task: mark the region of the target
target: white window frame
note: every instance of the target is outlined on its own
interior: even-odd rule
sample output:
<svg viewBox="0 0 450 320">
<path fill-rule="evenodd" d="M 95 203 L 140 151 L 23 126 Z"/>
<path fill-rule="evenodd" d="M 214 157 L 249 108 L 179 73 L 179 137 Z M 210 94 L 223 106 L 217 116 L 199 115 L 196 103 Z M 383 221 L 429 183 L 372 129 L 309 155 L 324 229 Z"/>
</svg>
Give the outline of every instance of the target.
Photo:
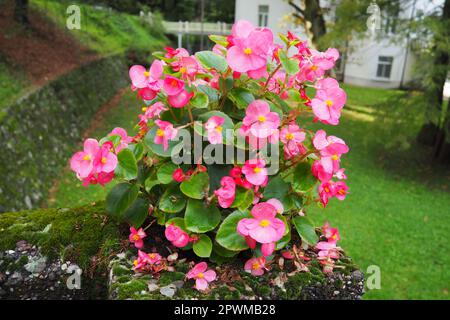
<svg viewBox="0 0 450 320">
<path fill-rule="evenodd" d="M 258 5 L 258 26 L 261 27 L 268 27 L 269 17 L 269 5 Z M 266 9 L 266 11 L 264 12 L 262 12 L 262 8 Z"/>
<path fill-rule="evenodd" d="M 378 60 L 377 64 L 376 73 L 375 75 L 377 79 L 386 80 L 390 80 L 391 78 L 393 66 L 394 58 L 393 56 L 378 56 Z M 390 67 L 388 76 L 384 76 L 387 71 L 386 67 L 387 69 L 388 65 Z M 381 75 L 379 75 L 379 71 L 381 67 Z M 388 58 L 386 59 L 380 59 L 382 58 Z M 384 61 L 386 60 L 391 60 L 389 61 Z"/>
</svg>

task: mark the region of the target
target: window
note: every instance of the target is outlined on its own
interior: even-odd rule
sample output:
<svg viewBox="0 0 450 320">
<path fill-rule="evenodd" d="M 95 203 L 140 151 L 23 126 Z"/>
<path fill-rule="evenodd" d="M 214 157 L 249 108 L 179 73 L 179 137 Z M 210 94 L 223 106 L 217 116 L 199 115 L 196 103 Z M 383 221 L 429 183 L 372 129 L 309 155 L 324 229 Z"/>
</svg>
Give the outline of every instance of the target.
<svg viewBox="0 0 450 320">
<path fill-rule="evenodd" d="M 261 27 L 268 27 L 268 23 L 269 7 L 268 5 L 259 5 L 258 10 L 258 26 Z"/>
<path fill-rule="evenodd" d="M 389 79 L 390 78 L 393 61 L 393 57 L 385 56 L 379 56 L 378 59 L 378 64 L 376 77 L 383 78 Z"/>
</svg>

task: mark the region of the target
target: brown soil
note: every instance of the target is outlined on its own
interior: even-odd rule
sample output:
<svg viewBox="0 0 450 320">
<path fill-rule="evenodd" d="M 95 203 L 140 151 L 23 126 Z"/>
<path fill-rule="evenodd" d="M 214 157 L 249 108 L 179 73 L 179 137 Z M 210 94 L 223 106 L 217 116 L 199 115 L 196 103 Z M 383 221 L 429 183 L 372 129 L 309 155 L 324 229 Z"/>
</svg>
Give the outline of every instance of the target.
<svg viewBox="0 0 450 320">
<path fill-rule="evenodd" d="M 89 49 L 79 44 L 69 32 L 61 29 L 51 22 L 46 19 L 42 14 L 30 8 L 28 16 L 30 22 L 29 26 L 25 27 L 14 21 L 13 16 L 14 4 L 14 0 L 5 0 L 0 6 L 0 55 L 4 57 L 12 66 L 27 74 L 30 80 L 36 85 L 41 85 L 48 81 L 56 78 L 62 74 L 67 72 L 83 63 L 96 59 L 97 55 Z"/>
</svg>

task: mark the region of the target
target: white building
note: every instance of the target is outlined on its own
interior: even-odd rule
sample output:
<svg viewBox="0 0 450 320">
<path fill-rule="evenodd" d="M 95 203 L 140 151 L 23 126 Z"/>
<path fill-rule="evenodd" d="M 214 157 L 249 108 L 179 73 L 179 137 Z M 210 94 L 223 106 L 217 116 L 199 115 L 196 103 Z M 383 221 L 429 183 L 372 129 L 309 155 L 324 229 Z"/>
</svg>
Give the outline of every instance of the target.
<svg viewBox="0 0 450 320">
<path fill-rule="evenodd" d="M 380 29 L 375 30 L 378 36 L 371 36 L 369 31 L 364 40 L 352 41 L 349 45 L 349 54 L 340 66 L 339 72 L 345 83 L 363 86 L 389 88 L 398 88 L 406 85 L 414 78 L 414 56 L 408 48 L 408 38 L 394 41 L 395 27 L 395 22 L 385 19 L 381 12 Z M 235 13 L 235 20 L 246 19 L 258 26 L 271 28 L 276 36 L 280 32 L 293 31 L 303 39 L 307 36 L 301 28 L 293 29 L 285 19 L 293 10 L 286 0 L 236 0 Z M 421 11 L 426 12 L 433 9 L 442 4 L 444 0 L 418 0 L 414 1 L 405 1 L 399 13 L 401 18 L 407 19 Z M 326 19 L 334 19 L 331 7 Z M 328 1 L 321 1 L 321 5 L 326 7 Z"/>
</svg>

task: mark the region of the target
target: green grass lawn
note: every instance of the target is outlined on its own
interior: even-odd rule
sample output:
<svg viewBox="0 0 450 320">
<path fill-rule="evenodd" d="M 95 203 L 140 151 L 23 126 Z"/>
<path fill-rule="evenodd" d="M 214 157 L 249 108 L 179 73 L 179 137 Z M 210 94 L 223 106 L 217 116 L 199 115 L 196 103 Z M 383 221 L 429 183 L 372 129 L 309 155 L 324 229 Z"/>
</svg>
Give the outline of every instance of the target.
<svg viewBox="0 0 450 320">
<path fill-rule="evenodd" d="M 70 30 L 83 44 L 101 54 L 107 55 L 131 49 L 150 51 L 155 48 L 160 48 L 167 41 L 163 34 L 163 29 L 161 24 L 156 17 L 153 26 L 141 22 L 139 17 L 106 9 L 97 9 L 89 5 L 79 4 L 81 16 L 81 29 Z M 37 0 L 31 0 L 33 6 L 43 11 L 60 26 L 66 28 L 66 21 L 69 16 L 66 12 L 68 6 L 73 4 L 69 1 Z"/>
<path fill-rule="evenodd" d="M 317 124 L 312 126 L 316 129 L 320 127 L 326 128 L 327 132 L 343 138 L 351 148 L 350 154 L 343 156 L 343 165 L 347 170 L 350 193 L 345 201 L 332 200 L 326 210 L 315 207 L 309 208 L 308 214 L 320 225 L 327 219 L 334 226 L 339 227 L 342 236 L 341 245 L 365 273 L 370 264 L 381 267 L 381 289 L 368 291 L 365 299 L 447 299 L 450 280 L 450 255 L 450 244 L 446 237 L 450 234 L 449 212 L 450 198 L 447 188 L 450 176 L 448 170 L 427 165 L 421 154 L 425 154 L 426 150 L 411 143 L 412 138 L 417 133 L 422 117 L 420 107 L 409 97 L 405 97 L 401 91 L 363 88 L 344 86 L 349 96 L 348 103 L 339 126 L 334 127 Z M 61 177 L 61 183 L 55 195 L 53 206 L 72 206 L 104 198 L 110 187 L 105 188 L 97 187 L 83 188 L 71 172 L 67 171 Z M 140 108 L 133 95 L 128 93 L 122 99 L 121 103 L 109 113 L 92 135 L 98 138 L 109 132 L 115 126 L 122 126 L 128 129 L 132 128 Z"/>
<path fill-rule="evenodd" d="M 2 107 L 4 107 L 10 103 L 21 94 L 24 87 L 28 86 L 25 76 L 19 72 L 12 70 L 9 63 L 4 59 L 0 55 L 0 121 L 2 117 Z"/>
</svg>

